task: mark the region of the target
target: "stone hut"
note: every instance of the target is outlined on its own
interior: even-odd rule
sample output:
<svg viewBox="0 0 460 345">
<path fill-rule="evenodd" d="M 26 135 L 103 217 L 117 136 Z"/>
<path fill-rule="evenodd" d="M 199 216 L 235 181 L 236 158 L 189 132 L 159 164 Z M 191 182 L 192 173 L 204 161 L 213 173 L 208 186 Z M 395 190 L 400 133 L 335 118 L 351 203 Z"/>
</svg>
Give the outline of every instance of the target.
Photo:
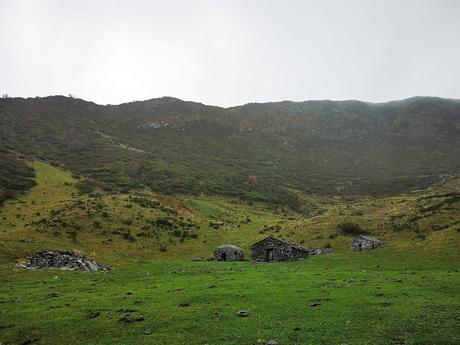
<svg viewBox="0 0 460 345">
<path fill-rule="evenodd" d="M 371 236 L 365 235 L 360 235 L 356 237 L 355 237 L 352 242 L 350 247 L 352 251 L 357 251 L 370 250 L 378 247 L 382 245 L 383 243 L 379 240 Z"/>
<path fill-rule="evenodd" d="M 242 249 L 235 245 L 231 244 L 225 244 L 218 247 L 214 250 L 214 261 L 243 261 L 244 259 L 244 253 Z"/>
<path fill-rule="evenodd" d="M 267 262 L 274 261 L 287 261 L 296 260 L 302 258 L 307 258 L 309 255 L 309 251 L 301 246 L 288 241 L 286 241 L 270 236 L 255 243 L 251 247 L 251 259 L 255 261 L 263 261 Z"/>
</svg>

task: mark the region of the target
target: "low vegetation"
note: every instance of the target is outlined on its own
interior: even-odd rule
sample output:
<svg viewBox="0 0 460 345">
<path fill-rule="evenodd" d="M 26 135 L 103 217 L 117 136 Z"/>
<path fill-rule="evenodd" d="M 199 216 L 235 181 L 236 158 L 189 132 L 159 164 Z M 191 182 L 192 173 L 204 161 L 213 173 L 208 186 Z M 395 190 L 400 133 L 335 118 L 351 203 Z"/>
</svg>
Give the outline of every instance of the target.
<svg viewBox="0 0 460 345">
<path fill-rule="evenodd" d="M 328 101 L 284 102 L 265 104 L 253 104 L 227 109 L 169 98 L 156 99 L 113 106 L 103 106 L 70 97 L 56 96 L 30 99 L 12 98 L 0 99 L 1 128 L 0 147 L 71 171 L 73 175 L 81 180 L 77 186 L 83 194 L 96 189 L 127 193 L 140 186 L 162 194 L 176 195 L 205 193 L 247 201 L 267 203 L 304 212 L 306 205 L 302 201 L 301 194 L 353 196 L 358 195 L 387 196 L 424 188 L 443 181 L 446 176 L 458 174 L 460 151 L 459 101 L 434 98 L 420 97 L 384 104 L 372 104 L 355 101 L 335 102 Z M 0 181 L 11 174 L 0 169 Z M 25 185 L 13 187 L 26 190 L 31 187 L 21 178 Z M 8 164 L 19 165 L 12 157 L 8 156 Z"/>
<path fill-rule="evenodd" d="M 339 230 L 341 234 L 348 235 L 355 235 L 353 236 L 360 235 L 368 235 L 369 233 L 368 231 L 362 228 L 359 224 L 351 223 L 342 223 L 338 225 L 338 230 Z"/>
</svg>

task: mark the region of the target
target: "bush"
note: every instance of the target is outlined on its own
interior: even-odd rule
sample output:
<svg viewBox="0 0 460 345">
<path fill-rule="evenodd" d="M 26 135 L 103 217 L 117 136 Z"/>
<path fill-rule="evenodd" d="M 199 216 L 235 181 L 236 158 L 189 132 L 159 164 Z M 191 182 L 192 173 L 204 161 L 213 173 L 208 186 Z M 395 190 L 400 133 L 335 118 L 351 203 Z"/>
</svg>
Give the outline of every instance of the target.
<svg viewBox="0 0 460 345">
<path fill-rule="evenodd" d="M 97 189 L 99 185 L 100 184 L 95 181 L 89 180 L 84 180 L 76 183 L 75 186 L 78 190 L 80 194 L 89 194 L 93 192 Z"/>
<path fill-rule="evenodd" d="M 365 235 L 369 234 L 369 232 L 361 227 L 359 224 L 351 223 L 342 223 L 338 225 L 338 229 L 342 234 L 349 235 Z"/>
<path fill-rule="evenodd" d="M 130 241 L 130 242 L 134 242 L 135 240 L 135 239 L 132 235 L 130 231 L 128 229 L 128 231 L 123 233 L 122 235 L 123 239 Z"/>
</svg>

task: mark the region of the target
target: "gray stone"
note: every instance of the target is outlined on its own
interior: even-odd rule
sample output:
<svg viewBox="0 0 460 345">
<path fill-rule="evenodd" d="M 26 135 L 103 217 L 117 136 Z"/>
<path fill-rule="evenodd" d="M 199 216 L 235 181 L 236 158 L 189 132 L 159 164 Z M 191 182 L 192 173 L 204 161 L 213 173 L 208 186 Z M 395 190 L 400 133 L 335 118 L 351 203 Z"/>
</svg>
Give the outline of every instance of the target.
<svg viewBox="0 0 460 345">
<path fill-rule="evenodd" d="M 247 317 L 249 316 L 249 312 L 242 310 L 237 312 L 237 316 L 242 317 Z"/>
<path fill-rule="evenodd" d="M 267 343 L 267 345 L 279 345 L 279 343 L 275 340 L 269 340 Z"/>
<path fill-rule="evenodd" d="M 244 253 L 242 249 L 235 245 L 231 244 L 226 244 L 216 248 L 214 252 L 214 261 L 243 261 L 244 259 Z"/>
<path fill-rule="evenodd" d="M 108 271 L 109 268 L 101 265 L 96 262 L 91 260 L 84 256 L 70 252 L 56 251 L 42 251 L 28 257 L 28 261 L 25 265 L 26 268 L 31 269 L 50 269 L 54 268 L 56 269 L 71 270 L 91 272 L 96 271 Z"/>
<path fill-rule="evenodd" d="M 332 248 L 312 248 L 310 249 L 309 250 L 309 254 L 310 256 L 321 255 L 330 255 L 334 254 L 334 252 Z"/>
<path fill-rule="evenodd" d="M 255 243 L 251 247 L 251 256 L 252 260 L 257 261 L 264 261 L 268 262 L 273 261 L 288 261 L 295 260 L 303 258 L 307 258 L 309 255 L 309 251 L 301 246 L 288 241 L 286 241 L 270 236 Z"/>
<path fill-rule="evenodd" d="M 355 237 L 352 242 L 350 248 L 354 251 L 358 251 L 369 250 L 374 249 L 384 244 L 379 240 L 371 236 L 365 235 L 360 235 L 356 237 Z"/>
</svg>

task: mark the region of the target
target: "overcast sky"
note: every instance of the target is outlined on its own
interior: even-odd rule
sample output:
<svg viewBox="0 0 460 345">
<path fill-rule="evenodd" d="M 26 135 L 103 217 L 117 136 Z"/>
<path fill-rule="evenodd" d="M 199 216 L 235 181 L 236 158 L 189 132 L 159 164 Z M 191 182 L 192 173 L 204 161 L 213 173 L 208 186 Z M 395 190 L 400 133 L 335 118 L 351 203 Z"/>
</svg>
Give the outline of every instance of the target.
<svg viewBox="0 0 460 345">
<path fill-rule="evenodd" d="M 381 0 L 292 1 L 246 0 L 122 1 L 0 0 L 0 92 L 22 97 L 72 93 L 78 97 L 103 104 L 170 96 L 221 106 L 229 106 L 251 102 L 321 99 L 357 99 L 369 101 L 384 101 L 422 95 L 460 98 L 460 0 Z"/>
</svg>

